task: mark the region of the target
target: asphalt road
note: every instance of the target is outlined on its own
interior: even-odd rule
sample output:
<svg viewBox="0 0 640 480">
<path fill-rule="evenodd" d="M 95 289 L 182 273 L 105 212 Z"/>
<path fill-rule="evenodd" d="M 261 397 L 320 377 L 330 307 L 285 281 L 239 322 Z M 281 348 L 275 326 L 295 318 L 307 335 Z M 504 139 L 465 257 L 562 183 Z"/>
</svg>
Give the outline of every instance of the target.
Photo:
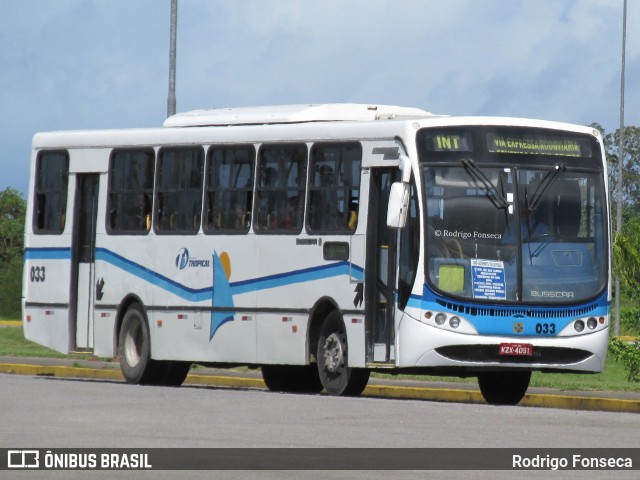
<svg viewBox="0 0 640 480">
<path fill-rule="evenodd" d="M 262 390 L 237 390 L 204 386 L 185 386 L 178 388 L 135 386 L 113 381 L 23 376 L 0 374 L 0 445 L 4 448 L 211 448 L 215 447 L 338 448 L 368 447 L 383 448 L 417 447 L 422 448 L 594 448 L 639 447 L 640 417 L 636 414 L 526 407 L 511 407 L 373 398 L 343 398 L 313 395 L 277 394 Z M 552 473 L 554 478 L 637 478 L 638 471 L 470 471 L 402 471 L 398 472 L 366 471 L 233 471 L 63 472 L 0 472 L 0 478 L 172 478 L 269 478 L 379 478 L 383 479 L 426 478 L 549 478 Z"/>
</svg>

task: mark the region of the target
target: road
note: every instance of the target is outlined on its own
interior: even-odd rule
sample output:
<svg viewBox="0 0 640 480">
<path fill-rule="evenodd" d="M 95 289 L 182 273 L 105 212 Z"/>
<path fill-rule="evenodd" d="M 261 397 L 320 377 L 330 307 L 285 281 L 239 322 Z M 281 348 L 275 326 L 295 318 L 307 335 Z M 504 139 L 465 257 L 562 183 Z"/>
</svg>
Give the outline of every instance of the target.
<svg viewBox="0 0 640 480">
<path fill-rule="evenodd" d="M 348 447 L 491 448 L 569 448 L 638 447 L 640 417 L 636 414 L 462 404 L 370 398 L 342 398 L 314 395 L 279 394 L 258 390 L 240 390 L 195 386 L 177 388 L 132 386 L 120 382 L 6 375 L 0 375 L 0 446 L 4 448 L 126 448 L 299 447 L 344 448 Z M 441 471 L 365 472 L 361 471 L 249 472 L 238 471 L 212 472 L 11 472 L 0 472 L 0 478 L 243 478 L 434 478 L 516 478 L 514 471 Z M 571 471 L 553 472 L 555 478 L 637 478 L 637 471 Z M 548 471 L 518 472 L 517 478 L 549 478 Z"/>
</svg>

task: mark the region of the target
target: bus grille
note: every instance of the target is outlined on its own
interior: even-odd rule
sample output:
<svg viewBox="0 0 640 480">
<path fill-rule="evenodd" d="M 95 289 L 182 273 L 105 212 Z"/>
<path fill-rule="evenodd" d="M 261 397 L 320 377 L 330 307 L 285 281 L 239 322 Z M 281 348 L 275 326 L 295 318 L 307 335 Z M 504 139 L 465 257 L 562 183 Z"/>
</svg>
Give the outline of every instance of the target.
<svg viewBox="0 0 640 480">
<path fill-rule="evenodd" d="M 552 309 L 554 308 L 543 308 L 537 309 L 533 308 L 511 307 L 483 307 L 471 306 L 437 299 L 436 302 L 443 307 L 458 313 L 473 316 L 536 318 L 567 318 L 587 315 L 598 307 L 597 303 L 581 307 Z"/>
<path fill-rule="evenodd" d="M 436 352 L 445 357 L 452 360 L 483 363 L 509 363 L 538 364 L 553 365 L 578 363 L 592 356 L 590 352 L 577 349 L 554 347 L 534 347 L 533 352 L 533 356 L 509 356 L 499 355 L 499 345 L 456 345 L 438 348 L 437 347 Z"/>
</svg>

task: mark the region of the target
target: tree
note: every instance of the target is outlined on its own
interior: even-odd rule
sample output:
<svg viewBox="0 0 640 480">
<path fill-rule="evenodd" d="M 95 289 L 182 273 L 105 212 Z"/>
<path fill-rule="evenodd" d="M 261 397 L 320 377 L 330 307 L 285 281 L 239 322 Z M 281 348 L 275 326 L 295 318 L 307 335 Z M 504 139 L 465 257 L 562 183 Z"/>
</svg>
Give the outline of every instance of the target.
<svg viewBox="0 0 640 480">
<path fill-rule="evenodd" d="M 615 332 L 618 333 L 620 326 L 625 318 L 635 317 L 635 305 L 640 297 L 640 290 L 638 282 L 640 274 L 640 128 L 631 126 L 624 129 L 623 183 L 622 204 L 622 221 L 620 227 L 616 225 L 613 234 L 612 248 L 613 254 L 612 270 L 615 278 L 620 280 L 620 291 L 615 291 L 616 301 L 616 325 Z M 609 189 L 611 193 L 611 202 L 612 218 L 616 218 L 617 203 L 618 195 L 620 151 L 620 128 L 613 133 L 606 133 L 602 126 L 594 123 L 590 126 L 598 129 L 602 134 L 609 170 Z M 631 329 L 635 332 L 637 328 L 637 320 Z M 628 306 L 621 305 L 621 299 Z"/>
<path fill-rule="evenodd" d="M 622 210 L 622 224 L 620 229 L 616 228 L 613 235 L 613 266 L 614 274 L 619 275 L 622 282 L 627 288 L 636 286 L 640 275 L 640 127 L 629 126 L 624 129 L 624 160 Z M 592 127 L 598 129 L 602 135 L 607 159 L 612 212 L 610 217 L 615 218 L 616 214 L 619 177 L 619 162 L 620 154 L 619 149 L 620 129 L 613 133 L 607 133 L 601 125 L 594 123 Z"/>
<path fill-rule="evenodd" d="M 614 275 L 618 275 L 622 284 L 628 291 L 637 289 L 638 278 L 640 278 L 640 216 L 633 216 L 624 221 L 620 232 L 613 232 L 613 267 Z"/>
<path fill-rule="evenodd" d="M 623 221 L 632 217 L 640 216 L 640 127 L 629 126 L 624 128 L 624 142 L 623 203 Z M 615 218 L 616 201 L 618 192 L 619 168 L 619 160 L 620 154 L 619 150 L 620 128 L 613 133 L 607 133 L 601 125 L 595 123 L 590 125 L 601 132 L 605 148 L 609 172 L 609 185 L 612 201 L 612 217 Z"/>
<path fill-rule="evenodd" d="M 24 227 L 26 203 L 20 192 L 9 187 L 0 193 L 0 315 L 11 317 L 20 316 L 21 302 L 22 267 L 23 263 Z"/>
</svg>

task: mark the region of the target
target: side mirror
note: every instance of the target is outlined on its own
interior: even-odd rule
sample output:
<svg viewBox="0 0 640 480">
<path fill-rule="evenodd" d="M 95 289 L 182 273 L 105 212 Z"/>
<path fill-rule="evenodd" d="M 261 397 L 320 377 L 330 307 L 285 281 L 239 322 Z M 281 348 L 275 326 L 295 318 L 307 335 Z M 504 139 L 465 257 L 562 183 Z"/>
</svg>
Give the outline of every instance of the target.
<svg viewBox="0 0 640 480">
<path fill-rule="evenodd" d="M 409 206 L 410 192 L 410 184 L 403 182 L 396 182 L 391 185 L 387 214 L 387 226 L 391 228 L 403 228 L 406 223 L 407 214 Z"/>
</svg>

